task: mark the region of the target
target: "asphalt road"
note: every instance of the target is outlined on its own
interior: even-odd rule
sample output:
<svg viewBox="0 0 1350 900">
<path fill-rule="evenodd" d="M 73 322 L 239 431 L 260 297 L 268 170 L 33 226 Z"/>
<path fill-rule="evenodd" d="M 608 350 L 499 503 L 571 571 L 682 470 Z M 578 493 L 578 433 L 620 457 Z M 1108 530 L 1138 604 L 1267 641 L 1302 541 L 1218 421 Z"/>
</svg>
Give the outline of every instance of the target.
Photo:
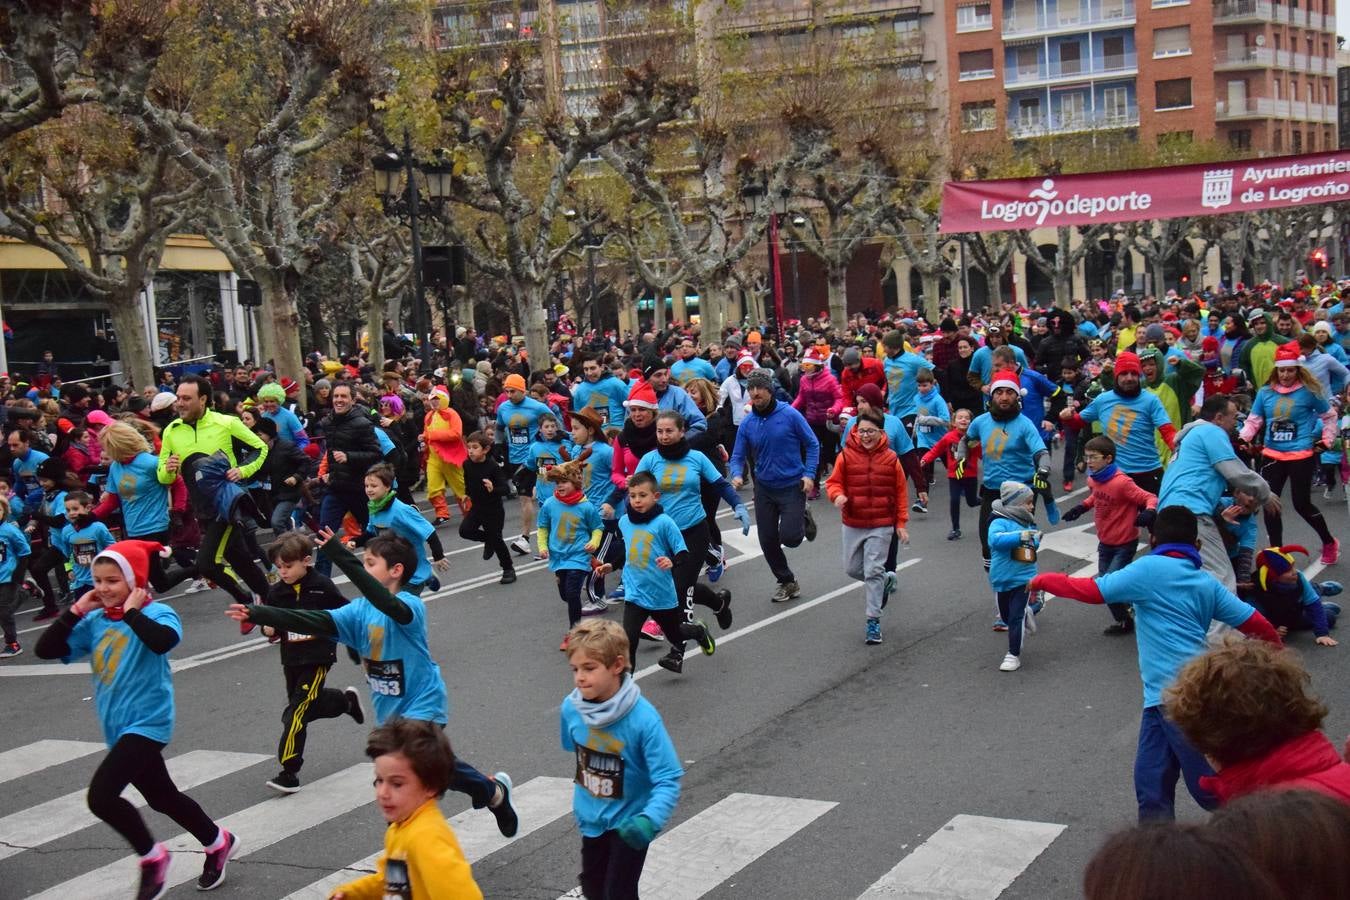
<svg viewBox="0 0 1350 900">
<path fill-rule="evenodd" d="M 682 677 L 652 668 L 663 649 L 644 643 L 639 662 L 642 690 L 664 717 L 687 771 L 679 808 L 650 860 L 644 897 L 835 898 L 917 896 L 913 884 L 945 898 L 1077 897 L 1083 867 L 1105 835 L 1134 821 L 1131 767 L 1141 699 L 1132 638 L 1105 638 L 1106 611 L 1056 599 L 1048 606 L 1015 674 L 997 672 L 1007 639 L 991 630 L 992 596 L 979 562 L 973 510 L 963 510 L 966 539 L 947 543 L 946 483 L 934 489 L 932 512 L 911 521 L 912 545 L 901 554 L 900 590 L 884 616 L 885 644 L 865 646 L 862 589 L 841 574 L 838 514 L 822 500 L 814 504 L 821 536 L 788 554 L 802 585 L 802 599 L 782 606 L 767 602 L 774 585 L 753 538 L 736 536 L 722 584 L 733 592 L 735 621 L 712 658 L 690 655 Z M 364 729 L 348 719 L 313 723 L 299 795 L 278 798 L 263 784 L 274 772 L 284 686 L 276 654 L 223 617 L 223 592 L 168 597 L 183 619 L 187 637 L 175 652 L 178 717 L 170 759 L 197 750 L 209 770 L 190 791 L 212 816 L 236 816 L 245 848 L 217 896 L 278 899 L 369 856 L 380 848 L 383 828 L 361 767 Z M 524 562 L 519 583 L 503 588 L 475 546 L 451 556 L 454 568 L 444 591 L 428 600 L 432 647 L 449 685 L 452 707 L 449 735 L 458 753 L 484 771 L 508 770 L 534 814 L 524 816 L 527 833 L 503 847 L 486 812 L 469 812 L 462 794 L 445 798 L 486 897 L 554 899 L 575 886 L 579 839 L 566 805 L 574 759 L 558 747 L 558 705 L 571 686 L 559 645 L 565 610 L 543 564 Z M 32 657 L 36 631 L 21 638 L 30 653 L 0 665 L 0 897 L 130 895 L 125 846 L 110 829 L 81 819 L 83 789 L 99 759 L 88 675 L 62 673 Z M 1327 650 L 1303 634 L 1295 639 L 1332 711 L 1328 731 L 1338 740 L 1350 732 L 1349 645 Z M 1051 532 L 1041 570 L 1076 571 L 1095 561 L 1095 539 L 1083 521 Z M 1336 534 L 1348 534 L 1345 500 L 1321 503 Z M 360 684 L 360 672 L 340 653 L 330 684 Z M 1291 514 L 1285 540 L 1317 545 L 1309 528 Z M 157 837 L 180 831 L 158 814 L 148 814 Z M 1202 816 L 1183 790 L 1178 805 L 1184 818 Z M 184 852 L 184 877 L 195 876 L 201 857 Z M 448 526 L 441 534 L 450 552 L 466 547 Z M 187 883 L 170 896 L 196 895 Z M 33 745 L 45 739 L 88 744 Z M 1343 578 L 1341 563 L 1323 576 Z"/>
</svg>

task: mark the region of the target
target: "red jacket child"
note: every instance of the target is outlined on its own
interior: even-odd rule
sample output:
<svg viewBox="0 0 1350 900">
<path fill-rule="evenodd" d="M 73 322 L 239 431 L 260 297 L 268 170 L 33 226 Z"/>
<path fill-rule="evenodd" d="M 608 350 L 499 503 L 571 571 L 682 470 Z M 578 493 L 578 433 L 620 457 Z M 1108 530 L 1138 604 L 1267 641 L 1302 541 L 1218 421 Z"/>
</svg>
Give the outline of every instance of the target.
<svg viewBox="0 0 1350 900">
<path fill-rule="evenodd" d="M 833 502 L 841 495 L 848 499 L 841 511 L 844 525 L 856 528 L 887 528 L 905 529 L 909 511 L 905 473 L 897 457 L 883 436 L 871 451 L 865 448 L 856 428 L 849 435 L 842 453 L 825 484 L 827 497 Z"/>
<path fill-rule="evenodd" d="M 965 427 L 953 427 L 924 454 L 921 460 L 923 466 L 930 465 L 939 458 L 943 460 L 949 479 L 970 478 L 978 478 L 980 458 L 980 446 L 965 447 L 964 466 L 960 465 L 961 461 L 955 455 L 964 447 Z M 966 419 L 965 424 L 970 424 Z"/>
<path fill-rule="evenodd" d="M 1237 798 L 1261 789 L 1312 790 L 1350 804 L 1350 764 L 1343 760 L 1329 739 L 1321 731 L 1312 731 L 1285 742 L 1264 756 L 1226 765 L 1215 776 L 1205 776 L 1200 779 L 1201 786 L 1209 790 L 1225 804 Z"/>
<path fill-rule="evenodd" d="M 1157 510 L 1157 497 L 1141 488 L 1127 475 L 1115 468 L 1114 461 L 1109 467 L 1110 472 L 1088 473 L 1089 495 L 1084 501 L 1067 512 L 1063 517 L 1066 521 L 1073 521 L 1089 509 L 1093 510 L 1099 543 L 1114 546 L 1137 542 L 1139 537 L 1138 517 L 1142 509 Z"/>
</svg>

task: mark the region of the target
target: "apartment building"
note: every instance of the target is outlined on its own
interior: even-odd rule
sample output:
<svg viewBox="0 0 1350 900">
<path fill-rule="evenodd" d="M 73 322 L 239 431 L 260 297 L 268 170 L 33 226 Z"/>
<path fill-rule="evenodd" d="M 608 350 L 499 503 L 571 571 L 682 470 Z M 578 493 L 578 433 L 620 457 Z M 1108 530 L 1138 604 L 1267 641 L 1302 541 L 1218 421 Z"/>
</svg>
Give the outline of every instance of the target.
<svg viewBox="0 0 1350 900">
<path fill-rule="evenodd" d="M 1337 146 L 1335 0 L 1154 0 L 958 0 L 947 9 L 951 139 L 979 145 L 1079 132 L 1101 132 L 1148 142 L 1220 140 L 1251 154 L 1281 154 L 1333 149 Z"/>
</svg>

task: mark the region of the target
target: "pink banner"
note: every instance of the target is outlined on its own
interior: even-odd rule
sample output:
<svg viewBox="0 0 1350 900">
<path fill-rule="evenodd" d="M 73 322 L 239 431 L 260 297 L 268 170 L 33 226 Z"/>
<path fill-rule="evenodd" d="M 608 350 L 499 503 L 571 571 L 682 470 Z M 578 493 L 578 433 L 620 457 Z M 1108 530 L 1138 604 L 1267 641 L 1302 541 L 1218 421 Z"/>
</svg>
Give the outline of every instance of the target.
<svg viewBox="0 0 1350 900">
<path fill-rule="evenodd" d="M 1219 163 L 1050 177 L 970 182 L 949 182 L 943 186 L 942 233 L 980 232 L 1222 214 L 1278 207 L 1319 204 L 1350 199 L 1350 151 L 1342 151 Z"/>
</svg>

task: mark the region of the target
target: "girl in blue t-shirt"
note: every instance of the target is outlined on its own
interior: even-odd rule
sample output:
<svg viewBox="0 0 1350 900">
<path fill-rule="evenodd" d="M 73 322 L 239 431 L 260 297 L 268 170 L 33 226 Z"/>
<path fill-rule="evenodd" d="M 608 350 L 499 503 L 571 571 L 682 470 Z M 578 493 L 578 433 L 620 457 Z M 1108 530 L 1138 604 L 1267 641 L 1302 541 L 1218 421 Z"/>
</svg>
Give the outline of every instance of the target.
<svg viewBox="0 0 1350 900">
<path fill-rule="evenodd" d="M 129 424 L 115 421 L 100 432 L 98 441 L 109 464 L 108 489 L 95 510 L 95 516 L 104 522 L 114 509 L 120 506 L 124 533 L 127 539 L 154 541 L 167 546 L 170 541 L 170 530 L 172 522 L 170 487 L 159 483 L 157 475 L 158 459 L 142 434 Z M 152 557 L 149 578 L 153 589 L 162 595 L 180 583 L 194 576 L 195 568 L 185 567 L 166 570 L 159 557 Z"/>
<path fill-rule="evenodd" d="M 170 852 L 163 843 L 155 841 L 135 806 L 120 795 L 129 785 L 137 788 L 153 809 L 170 817 L 203 845 L 206 860 L 196 887 L 207 891 L 224 883 L 226 866 L 241 846 L 237 837 L 218 825 L 173 783 L 162 755 L 172 736 L 175 713 L 169 654 L 182 638 L 182 624 L 171 606 L 154 602 L 146 590 L 151 556 L 165 551 L 158 542 L 122 541 L 104 548 L 92 562 L 94 586 L 47 628 L 36 645 L 37 656 L 69 663 L 88 658 L 92 670 L 95 706 L 109 750 L 90 782 L 88 797 L 89 810 L 123 836 L 140 857 L 139 897 L 159 897 L 167 886 Z"/>
<path fill-rule="evenodd" d="M 388 530 L 406 539 L 415 548 L 425 542 L 432 552 L 434 563 L 429 564 L 424 554 L 417 554 L 417 567 L 404 589 L 418 596 L 428 587 L 438 591 L 440 583 L 433 573 L 448 574 L 450 567 L 439 538 L 433 525 L 415 508 L 398 499 L 394 494 L 395 469 L 387 463 L 378 463 L 369 469 L 364 478 L 365 492 L 368 499 L 369 519 L 367 531 L 373 534 Z"/>
</svg>

